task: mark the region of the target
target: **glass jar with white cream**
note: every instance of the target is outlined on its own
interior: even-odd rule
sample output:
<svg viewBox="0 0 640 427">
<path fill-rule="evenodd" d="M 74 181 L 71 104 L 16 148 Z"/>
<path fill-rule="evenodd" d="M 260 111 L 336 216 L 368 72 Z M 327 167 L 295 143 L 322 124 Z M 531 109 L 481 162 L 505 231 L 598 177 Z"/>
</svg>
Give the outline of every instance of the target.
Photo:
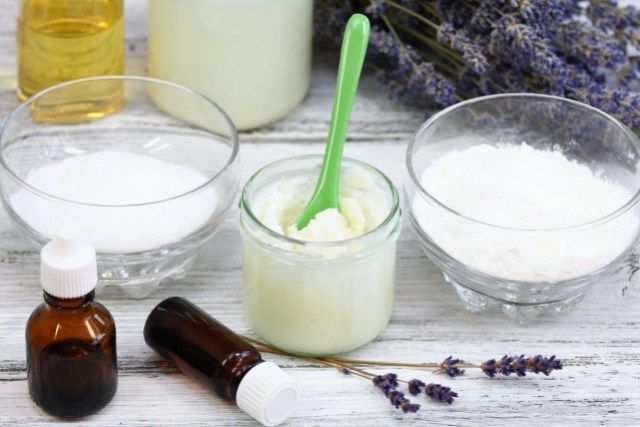
<svg viewBox="0 0 640 427">
<path fill-rule="evenodd" d="M 149 43 L 148 66 L 150 76 L 178 83 L 198 91 L 216 102 L 228 113 L 239 130 L 253 129 L 275 121 L 290 113 L 304 98 L 310 83 L 312 40 L 312 0 L 150 0 L 148 6 L 148 35 Z"/>
<path fill-rule="evenodd" d="M 394 291 L 396 242 L 401 228 L 401 213 L 397 191 L 391 181 L 377 169 L 356 160 L 344 159 L 340 184 L 340 211 L 332 209 L 321 212 L 302 230 L 296 230 L 295 222 L 314 189 L 322 161 L 321 155 L 307 155 L 289 158 L 275 162 L 258 171 L 244 187 L 240 203 L 240 228 L 243 239 L 243 300 L 245 312 L 255 333 L 274 346 L 290 352 L 314 355 L 327 355 L 353 350 L 373 340 L 387 325 L 392 311 Z"/>
</svg>

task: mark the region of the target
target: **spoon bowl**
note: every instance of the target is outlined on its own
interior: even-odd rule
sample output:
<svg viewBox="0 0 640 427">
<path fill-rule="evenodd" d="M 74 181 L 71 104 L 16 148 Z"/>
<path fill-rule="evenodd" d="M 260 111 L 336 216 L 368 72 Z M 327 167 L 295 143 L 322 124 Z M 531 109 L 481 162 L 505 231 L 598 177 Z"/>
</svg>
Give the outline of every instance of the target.
<svg viewBox="0 0 640 427">
<path fill-rule="evenodd" d="M 353 104 L 369 40 L 370 24 L 366 16 L 359 14 L 354 14 L 349 20 L 346 27 L 342 43 L 339 67 L 329 132 L 320 174 L 313 194 L 305 208 L 296 221 L 296 226 L 299 231 L 307 226 L 312 219 L 319 213 L 327 209 L 339 209 L 339 183 L 342 157 L 345 140 Z"/>
</svg>

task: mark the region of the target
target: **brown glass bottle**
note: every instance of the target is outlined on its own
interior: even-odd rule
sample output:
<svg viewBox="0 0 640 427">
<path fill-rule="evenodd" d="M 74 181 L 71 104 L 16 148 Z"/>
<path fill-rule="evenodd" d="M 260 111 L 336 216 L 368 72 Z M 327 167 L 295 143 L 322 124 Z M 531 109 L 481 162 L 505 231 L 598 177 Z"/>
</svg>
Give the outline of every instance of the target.
<svg viewBox="0 0 640 427">
<path fill-rule="evenodd" d="M 79 417 L 94 413 L 109 403 L 117 389 L 116 331 L 113 318 L 105 307 L 94 301 L 94 290 L 97 283 L 96 255 L 93 246 L 70 230 L 63 230 L 51 241 L 44 246 L 41 252 L 41 283 L 44 290 L 44 303 L 35 309 L 28 320 L 26 330 L 27 381 L 30 394 L 35 403 L 48 412 L 63 417 Z"/>
<path fill-rule="evenodd" d="M 297 387 L 291 379 L 274 364 L 264 361 L 255 347 L 186 299 L 178 297 L 173 297 L 163 301 L 152 310 L 144 326 L 144 338 L 148 345 L 166 359 L 172 362 L 184 372 L 211 390 L 226 398 L 235 401 L 239 407 L 265 425 L 274 426 L 285 420 L 293 409 L 297 399 Z"/>
<path fill-rule="evenodd" d="M 45 302 L 34 311 L 29 319 L 26 332 L 27 354 L 27 373 L 29 392 L 35 403 L 43 409 L 55 415 L 66 417 L 78 417 L 95 413 L 109 403 L 117 389 L 116 331 L 112 316 L 104 306 L 94 301 L 94 290 L 82 297 L 66 299 L 57 298 L 45 292 L 44 296 Z"/>
<path fill-rule="evenodd" d="M 228 399 L 235 400 L 238 386 L 244 375 L 254 366 L 264 361 L 255 347 L 238 336 L 198 307 L 179 296 L 163 300 L 149 315 L 144 328 L 144 338 L 148 345 L 166 359 L 172 362 L 183 371 L 213 391 Z"/>
</svg>

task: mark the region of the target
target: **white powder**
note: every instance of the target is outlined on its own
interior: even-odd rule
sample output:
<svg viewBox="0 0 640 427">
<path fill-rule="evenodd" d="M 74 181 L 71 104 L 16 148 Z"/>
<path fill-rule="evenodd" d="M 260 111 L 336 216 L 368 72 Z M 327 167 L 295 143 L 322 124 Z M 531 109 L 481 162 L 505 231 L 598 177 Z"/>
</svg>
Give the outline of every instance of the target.
<svg viewBox="0 0 640 427">
<path fill-rule="evenodd" d="M 565 280 L 587 274 L 605 266 L 623 253 L 630 245 L 638 232 L 639 220 L 633 209 L 605 224 L 558 230 L 549 229 L 575 226 L 599 219 L 621 207 L 633 197 L 632 193 L 621 185 L 602 178 L 586 166 L 569 160 L 561 152 L 537 150 L 525 144 L 493 146 L 482 144 L 459 151 L 450 152 L 435 159 L 422 174 L 421 185 L 437 200 L 462 215 L 497 227 L 479 224 L 446 211 L 417 196 L 413 201 L 413 212 L 425 233 L 447 253 L 472 268 L 494 276 L 514 280 L 541 282 Z"/>
<path fill-rule="evenodd" d="M 30 171 L 25 179 L 28 184 L 46 193 L 63 199 L 92 204 L 107 205 L 98 207 L 47 199 L 23 189 L 10 196 L 11 205 L 26 223 L 43 235 L 52 238 L 63 228 L 71 228 L 90 240 L 100 253 L 128 253 L 148 250 L 177 241 L 200 228 L 214 212 L 217 204 L 217 196 L 211 188 L 188 197 L 156 204 L 137 206 L 124 206 L 162 200 L 181 195 L 205 183 L 209 179 L 195 169 L 165 162 L 148 156 L 116 151 L 103 151 L 68 158 L 59 162 Z"/>
</svg>

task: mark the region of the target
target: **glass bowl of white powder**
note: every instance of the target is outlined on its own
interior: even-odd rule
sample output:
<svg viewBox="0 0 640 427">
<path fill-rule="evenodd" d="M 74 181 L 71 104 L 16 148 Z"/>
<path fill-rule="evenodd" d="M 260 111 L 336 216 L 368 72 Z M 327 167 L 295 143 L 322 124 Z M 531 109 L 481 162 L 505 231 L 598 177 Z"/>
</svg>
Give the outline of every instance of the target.
<svg viewBox="0 0 640 427">
<path fill-rule="evenodd" d="M 476 312 L 495 305 L 522 323 L 545 310 L 569 311 L 578 303 L 590 287 L 620 267 L 638 238 L 640 226 L 640 214 L 637 203 L 640 196 L 640 141 L 630 130 L 609 115 L 581 103 L 557 97 L 531 94 L 509 94 L 478 98 L 457 104 L 431 117 L 417 132 L 407 151 L 408 178 L 405 187 L 410 222 L 421 245 L 431 260 L 442 269 L 446 280 L 453 285 L 468 310 Z"/>
<path fill-rule="evenodd" d="M 6 118 L 0 130 L 0 186 L 3 203 L 19 233 L 38 249 L 62 229 L 72 229 L 92 242 L 97 251 L 100 284 L 119 285 L 134 297 L 143 297 L 164 278 L 183 276 L 194 259 L 197 249 L 213 235 L 230 208 L 238 189 L 239 178 L 237 133 L 232 122 L 220 107 L 206 97 L 176 84 L 142 77 L 98 77 L 64 83 L 41 92 L 23 103 Z"/>
</svg>

